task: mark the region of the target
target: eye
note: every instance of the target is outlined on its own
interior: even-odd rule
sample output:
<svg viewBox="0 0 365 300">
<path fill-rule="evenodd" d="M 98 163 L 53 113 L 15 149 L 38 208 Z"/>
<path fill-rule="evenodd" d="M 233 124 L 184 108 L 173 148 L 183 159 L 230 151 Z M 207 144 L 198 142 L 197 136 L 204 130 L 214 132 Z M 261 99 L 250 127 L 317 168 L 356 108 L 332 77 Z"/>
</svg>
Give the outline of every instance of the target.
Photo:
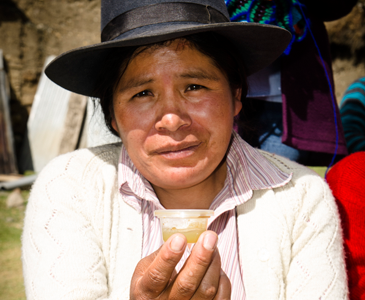
<svg viewBox="0 0 365 300">
<path fill-rule="evenodd" d="M 140 92 L 133 96 L 133 98 L 138 97 L 140 97 L 153 96 L 152 92 L 148 90 L 143 90 L 145 91 Z"/>
<path fill-rule="evenodd" d="M 204 86 L 200 85 L 193 84 L 191 85 L 187 88 L 187 91 L 194 91 L 199 90 L 204 88 Z"/>
</svg>

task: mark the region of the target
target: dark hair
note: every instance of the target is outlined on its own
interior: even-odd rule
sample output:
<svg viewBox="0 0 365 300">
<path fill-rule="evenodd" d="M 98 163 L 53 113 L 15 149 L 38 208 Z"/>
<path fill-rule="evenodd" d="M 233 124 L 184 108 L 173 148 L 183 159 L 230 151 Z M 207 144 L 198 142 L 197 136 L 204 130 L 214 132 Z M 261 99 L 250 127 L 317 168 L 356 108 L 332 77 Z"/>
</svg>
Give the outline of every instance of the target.
<svg viewBox="0 0 365 300">
<path fill-rule="evenodd" d="M 247 92 L 247 78 L 245 74 L 245 67 L 240 55 L 233 44 L 229 40 L 218 34 L 211 32 L 199 33 L 182 37 L 182 39 L 188 42 L 190 46 L 194 47 L 199 51 L 209 57 L 218 68 L 226 75 L 232 90 L 242 87 L 242 92 L 241 101 L 245 99 Z M 119 136 L 117 132 L 112 128 L 111 123 L 113 115 L 113 94 L 116 86 L 131 60 L 140 53 L 152 47 L 159 47 L 168 46 L 173 40 L 166 41 L 149 45 L 124 48 L 117 48 L 111 49 L 105 62 L 105 66 L 101 73 L 96 87 L 94 91 L 94 97 L 98 98 L 103 112 L 105 121 L 108 128 L 114 135 Z"/>
</svg>

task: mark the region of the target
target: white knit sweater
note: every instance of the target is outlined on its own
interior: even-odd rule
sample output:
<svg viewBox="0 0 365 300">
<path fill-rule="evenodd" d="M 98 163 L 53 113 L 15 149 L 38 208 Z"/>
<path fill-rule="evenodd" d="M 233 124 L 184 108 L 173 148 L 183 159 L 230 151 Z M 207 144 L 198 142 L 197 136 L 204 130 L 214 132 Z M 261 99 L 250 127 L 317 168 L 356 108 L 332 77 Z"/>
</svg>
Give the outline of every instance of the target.
<svg viewBox="0 0 365 300">
<path fill-rule="evenodd" d="M 42 171 L 32 190 L 26 213 L 23 237 L 23 266 L 27 299 L 78 299 L 82 300 L 109 299 L 129 299 L 129 285 L 135 267 L 141 257 L 142 241 L 142 216 L 124 202 L 117 186 L 117 166 L 121 144 L 115 144 L 72 152 L 56 158 Z M 254 191 L 253 198 L 237 208 L 237 219 L 241 262 L 244 271 L 243 278 L 247 300 L 294 299 L 298 300 L 319 299 L 347 299 L 348 293 L 342 246 L 342 236 L 337 209 L 329 188 L 322 179 L 308 169 L 283 158 L 265 152 L 261 152 L 269 161 L 285 172 L 293 172 L 292 181 L 283 187 L 267 190 Z"/>
</svg>

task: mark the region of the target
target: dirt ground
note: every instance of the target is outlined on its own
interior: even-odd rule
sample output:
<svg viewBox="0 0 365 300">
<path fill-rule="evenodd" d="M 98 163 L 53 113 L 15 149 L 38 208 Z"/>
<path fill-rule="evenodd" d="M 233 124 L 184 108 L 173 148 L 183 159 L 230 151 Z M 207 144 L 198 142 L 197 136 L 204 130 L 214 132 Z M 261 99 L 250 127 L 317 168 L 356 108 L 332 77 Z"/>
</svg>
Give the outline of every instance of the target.
<svg viewBox="0 0 365 300">
<path fill-rule="evenodd" d="M 10 81 L 12 99 L 11 100 L 11 111 L 16 148 L 19 149 L 25 130 L 28 116 L 36 90 L 39 77 L 46 57 L 50 55 L 56 55 L 74 48 L 99 42 L 100 0 L 0 0 L 0 49 L 3 49 L 5 62 Z M 331 44 L 336 93 L 337 99 L 340 100 L 347 86 L 356 79 L 365 75 L 365 23 L 364 10 L 365 0 L 360 0 L 349 15 L 339 20 L 327 23 L 327 27 Z"/>
</svg>

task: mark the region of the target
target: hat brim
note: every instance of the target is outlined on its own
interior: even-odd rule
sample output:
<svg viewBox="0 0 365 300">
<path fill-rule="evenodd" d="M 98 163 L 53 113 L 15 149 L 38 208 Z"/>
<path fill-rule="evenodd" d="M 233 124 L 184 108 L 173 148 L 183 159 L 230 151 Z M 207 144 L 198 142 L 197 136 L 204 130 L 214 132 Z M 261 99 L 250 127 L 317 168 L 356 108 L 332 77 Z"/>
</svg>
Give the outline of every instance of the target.
<svg viewBox="0 0 365 300">
<path fill-rule="evenodd" d="M 120 47 L 141 46 L 181 37 L 192 34 L 203 32 L 215 32 L 229 39 L 236 47 L 238 51 L 242 54 L 242 58 L 246 68 L 246 74 L 250 75 L 271 64 L 274 60 L 280 56 L 290 42 L 291 36 L 290 32 L 280 27 L 276 26 L 254 23 L 238 23 L 228 22 L 226 23 L 205 24 L 189 23 L 180 23 L 158 24 L 136 29 L 114 40 L 93 45 L 79 48 L 66 52 L 55 58 L 47 67 L 45 72 L 48 77 L 57 84 L 66 89 L 79 94 L 92 97 L 100 71 L 104 67 L 104 62 L 109 53 L 110 49 Z"/>
</svg>

